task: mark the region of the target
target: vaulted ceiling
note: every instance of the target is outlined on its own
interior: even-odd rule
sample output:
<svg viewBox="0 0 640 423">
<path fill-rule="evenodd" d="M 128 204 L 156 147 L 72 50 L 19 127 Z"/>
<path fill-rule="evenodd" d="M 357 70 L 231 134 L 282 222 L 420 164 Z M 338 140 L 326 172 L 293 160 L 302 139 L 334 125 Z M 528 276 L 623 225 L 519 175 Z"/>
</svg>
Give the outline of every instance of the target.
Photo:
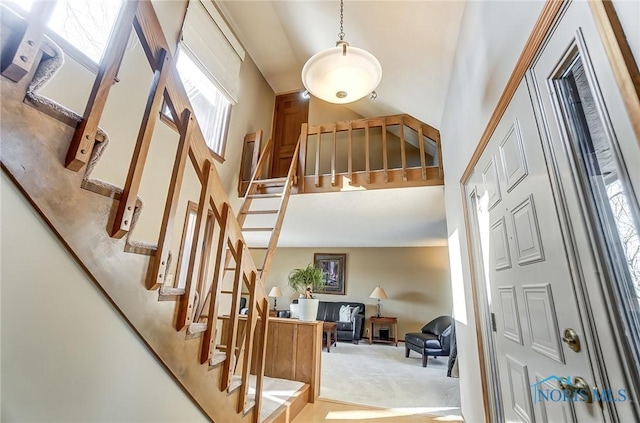
<svg viewBox="0 0 640 423">
<path fill-rule="evenodd" d="M 352 46 L 365 49 L 377 57 L 383 67 L 383 79 L 377 90 L 377 100 L 364 99 L 347 106 L 364 117 L 407 113 L 437 128 L 441 121 L 465 2 L 459 0 L 441 1 L 346 1 L 344 6 L 344 26 L 345 38 Z M 308 1 L 236 1 L 219 1 L 222 10 L 256 64 L 276 94 L 302 88 L 300 73 L 307 59 L 324 48 L 333 47 L 338 38 L 340 5 L 338 0 Z"/>
<path fill-rule="evenodd" d="M 346 106 L 363 117 L 369 117 L 407 113 L 438 129 L 442 118 L 465 2 L 460 0 L 430 1 L 346 1 L 344 6 L 344 24 L 345 40 L 355 47 L 363 48 L 376 56 L 383 67 L 382 81 L 377 89 L 378 97 L 374 100 L 366 98 Z M 429 246 L 446 244 L 446 228 L 443 187 L 426 187 L 376 191 L 299 195 L 291 199 L 280 238 L 280 246 L 296 247 L 305 246 L 325 247 L 338 246 Z M 276 94 L 303 89 L 300 73 L 306 60 L 318 51 L 335 45 L 339 33 L 340 0 L 307 1 L 301 0 L 277 1 L 244 1 L 232 0 L 216 2 L 261 72 Z"/>
</svg>

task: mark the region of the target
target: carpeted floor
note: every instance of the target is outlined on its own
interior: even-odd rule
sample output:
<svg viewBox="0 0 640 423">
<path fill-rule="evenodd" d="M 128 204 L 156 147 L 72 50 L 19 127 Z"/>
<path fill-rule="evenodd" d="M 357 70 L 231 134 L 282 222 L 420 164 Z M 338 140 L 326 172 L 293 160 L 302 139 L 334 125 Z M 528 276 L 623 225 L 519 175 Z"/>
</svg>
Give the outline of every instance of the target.
<svg viewBox="0 0 640 423">
<path fill-rule="evenodd" d="M 328 353 L 323 348 L 322 357 L 322 368 L 320 397 L 345 402 L 394 409 L 412 409 L 414 414 L 422 414 L 444 416 L 460 416 L 459 379 L 446 377 L 447 361 L 446 357 L 429 358 L 427 367 L 422 369 L 420 356 L 412 351 L 410 358 L 405 358 L 404 343 L 397 346 L 380 344 L 369 345 L 364 339 L 359 345 L 341 342 Z"/>
</svg>

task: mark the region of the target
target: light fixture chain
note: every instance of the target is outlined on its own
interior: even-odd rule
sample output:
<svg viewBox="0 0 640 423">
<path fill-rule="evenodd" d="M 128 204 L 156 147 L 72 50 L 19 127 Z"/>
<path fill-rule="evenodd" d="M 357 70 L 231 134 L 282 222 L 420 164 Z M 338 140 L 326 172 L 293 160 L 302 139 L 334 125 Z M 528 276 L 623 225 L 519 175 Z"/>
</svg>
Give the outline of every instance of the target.
<svg viewBox="0 0 640 423">
<path fill-rule="evenodd" d="M 339 39 L 342 41 L 344 40 L 345 32 L 344 34 L 343 27 L 343 0 L 341 0 L 340 3 L 340 31 L 338 35 Z"/>
</svg>

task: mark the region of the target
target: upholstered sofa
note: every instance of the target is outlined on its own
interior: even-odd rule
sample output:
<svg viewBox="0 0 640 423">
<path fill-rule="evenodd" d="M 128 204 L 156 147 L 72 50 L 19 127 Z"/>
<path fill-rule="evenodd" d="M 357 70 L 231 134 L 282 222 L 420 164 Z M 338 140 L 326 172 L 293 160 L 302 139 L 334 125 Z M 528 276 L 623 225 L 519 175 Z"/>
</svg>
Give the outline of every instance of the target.
<svg viewBox="0 0 640 423">
<path fill-rule="evenodd" d="M 405 334 L 405 356 L 409 357 L 410 351 L 412 350 L 422 355 L 422 367 L 426 367 L 429 356 L 435 357 L 440 356 L 449 356 L 450 352 L 450 346 L 452 326 L 452 318 L 449 316 L 440 316 L 425 325 L 420 332 L 410 333 Z"/>
<path fill-rule="evenodd" d="M 320 301 L 316 319 L 327 322 L 335 322 L 337 325 L 337 337 L 338 341 L 351 341 L 357 344 L 362 337 L 364 328 L 364 313 L 365 307 L 363 303 L 349 302 L 332 302 Z M 341 306 L 349 306 L 352 310 L 349 314 L 349 320 L 347 320 L 345 315 L 343 320 L 340 319 L 340 312 Z M 297 304 L 297 299 L 292 302 Z"/>
</svg>

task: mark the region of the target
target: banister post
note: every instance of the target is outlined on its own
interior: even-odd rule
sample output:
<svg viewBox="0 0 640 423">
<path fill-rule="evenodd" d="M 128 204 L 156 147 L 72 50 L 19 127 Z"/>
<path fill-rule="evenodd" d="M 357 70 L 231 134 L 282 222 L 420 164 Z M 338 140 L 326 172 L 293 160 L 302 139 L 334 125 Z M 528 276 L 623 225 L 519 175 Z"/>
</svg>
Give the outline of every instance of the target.
<svg viewBox="0 0 640 423">
<path fill-rule="evenodd" d="M 112 237 L 120 238 L 130 230 L 135 205 L 152 137 L 159 115 L 168 74 L 170 70 L 170 56 L 164 48 L 159 50 L 154 75 L 134 150 L 126 180 L 120 200 L 111 234 Z"/>
<path fill-rule="evenodd" d="M 205 177 L 205 181 L 202 185 L 201 189 L 190 254 L 185 285 L 185 294 L 181 297 L 178 308 L 176 329 L 180 330 L 184 327 L 192 323 L 193 315 L 193 308 L 198 279 L 203 249 L 202 244 L 205 234 L 206 223 L 209 207 L 209 199 L 211 195 L 214 183 L 214 173 L 212 170 L 213 165 L 210 161 L 206 161 L 203 171 Z"/>
<path fill-rule="evenodd" d="M 172 235 L 173 225 L 178 204 L 178 199 L 182 185 L 194 122 L 189 109 L 184 109 L 181 121 L 184 123 L 180 130 L 180 137 L 168 190 L 156 252 L 151 277 L 147 284 L 147 289 L 155 289 L 164 283 Z"/>
<path fill-rule="evenodd" d="M 2 56 L 2 75 L 16 82 L 20 81 L 24 76 L 30 72 L 33 67 L 38 56 L 38 51 L 44 37 L 44 33 L 47 23 L 55 8 L 57 1 L 53 0 L 51 1 L 38 1 L 34 2 L 31 8 L 23 35 L 17 41 L 14 47 L 9 46 L 5 47 Z"/>
<path fill-rule="evenodd" d="M 300 193 L 304 193 L 305 187 L 306 160 L 307 151 L 308 135 L 308 124 L 304 123 L 301 128 L 300 143 L 299 157 L 298 164 L 298 170 L 299 178 L 298 187 L 299 185 L 298 192 Z"/>
<path fill-rule="evenodd" d="M 111 36 L 108 43 L 85 110 L 81 121 L 77 126 L 69 147 L 65 161 L 65 165 L 68 169 L 78 172 L 88 161 L 92 152 L 100 120 L 112 85 L 122 61 L 138 6 L 138 0 L 128 0 L 123 3 Z"/>
</svg>

